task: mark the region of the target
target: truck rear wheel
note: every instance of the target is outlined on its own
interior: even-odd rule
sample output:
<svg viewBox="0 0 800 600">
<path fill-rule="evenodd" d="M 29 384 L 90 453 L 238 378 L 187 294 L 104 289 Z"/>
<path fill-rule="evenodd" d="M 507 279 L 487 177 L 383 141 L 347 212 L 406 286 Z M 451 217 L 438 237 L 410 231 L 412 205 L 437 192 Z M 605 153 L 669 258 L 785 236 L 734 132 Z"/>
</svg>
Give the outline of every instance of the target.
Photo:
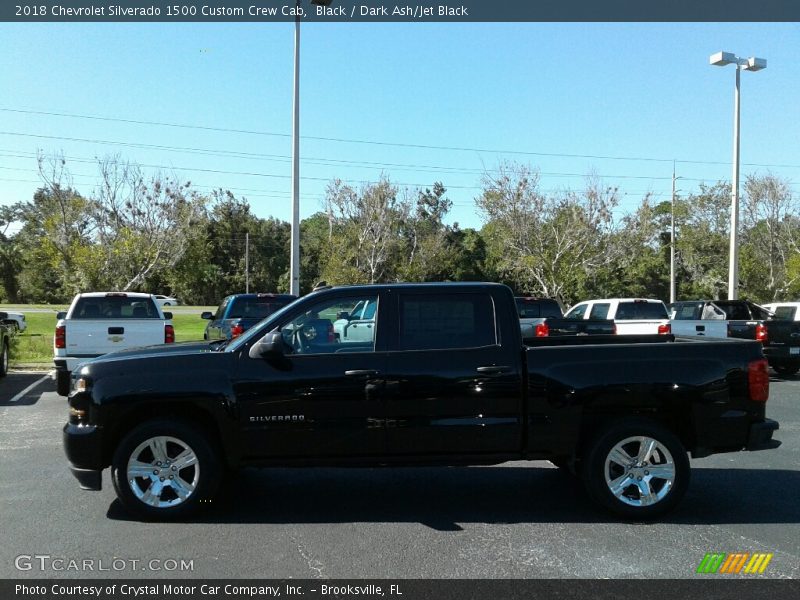
<svg viewBox="0 0 800 600">
<path fill-rule="evenodd" d="M 642 419 L 629 419 L 610 426 L 600 432 L 590 443 L 586 457 L 582 464 L 582 478 L 589 494 L 593 499 L 614 513 L 627 519 L 638 520 L 648 520 L 656 518 L 675 508 L 687 490 L 690 476 L 690 467 L 686 451 L 679 439 L 667 429 L 653 422 Z"/>
<path fill-rule="evenodd" d="M 70 371 L 60 369 L 56 371 L 56 383 L 57 391 L 58 395 L 64 396 L 68 396 L 70 392 L 71 384 L 71 375 Z"/>
<path fill-rule="evenodd" d="M 796 374 L 800 368 L 800 364 L 791 363 L 791 364 L 772 365 L 774 369 L 780 376 L 790 376 Z"/>
<path fill-rule="evenodd" d="M 169 520 L 184 517 L 210 501 L 219 483 L 220 463 L 215 451 L 199 428 L 185 422 L 162 419 L 157 419 L 139 425 L 124 437 L 116 449 L 112 462 L 112 481 L 118 497 L 127 510 L 138 517 L 149 520 Z"/>
</svg>

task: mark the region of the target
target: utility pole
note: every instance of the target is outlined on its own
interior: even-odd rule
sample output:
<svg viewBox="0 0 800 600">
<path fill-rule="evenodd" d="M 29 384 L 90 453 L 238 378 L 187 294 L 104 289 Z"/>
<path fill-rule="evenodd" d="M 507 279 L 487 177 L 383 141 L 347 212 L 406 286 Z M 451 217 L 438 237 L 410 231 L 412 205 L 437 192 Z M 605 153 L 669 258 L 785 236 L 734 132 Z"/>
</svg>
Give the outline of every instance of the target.
<svg viewBox="0 0 800 600">
<path fill-rule="evenodd" d="M 249 293 L 249 232 L 247 232 L 245 240 L 246 244 L 245 255 L 245 264 L 246 286 L 246 293 Z"/>
<path fill-rule="evenodd" d="M 672 188 L 671 207 L 671 226 L 670 249 L 670 303 L 676 302 L 676 289 L 675 266 L 675 204 L 676 186 L 675 163 L 673 160 Z"/>
<path fill-rule="evenodd" d="M 295 21 L 294 50 L 293 112 L 292 141 L 292 212 L 290 258 L 290 293 L 296 296 L 300 296 L 300 214 L 299 197 L 300 175 L 299 171 L 300 165 L 299 152 L 300 148 L 299 117 L 300 103 L 299 92 L 300 64 L 300 18 L 299 14 L 300 0 L 296 0 L 297 14 Z"/>
</svg>

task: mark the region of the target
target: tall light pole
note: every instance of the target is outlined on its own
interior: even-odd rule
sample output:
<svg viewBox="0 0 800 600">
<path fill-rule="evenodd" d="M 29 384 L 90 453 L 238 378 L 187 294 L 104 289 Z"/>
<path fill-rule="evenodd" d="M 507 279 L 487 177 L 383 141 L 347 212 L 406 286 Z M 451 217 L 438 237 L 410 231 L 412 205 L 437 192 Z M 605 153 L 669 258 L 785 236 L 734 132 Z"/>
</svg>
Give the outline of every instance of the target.
<svg viewBox="0 0 800 600">
<path fill-rule="evenodd" d="M 767 68 L 767 60 L 755 57 L 741 58 L 729 52 L 718 52 L 710 56 L 710 65 L 718 66 L 735 65 L 734 125 L 733 140 L 732 204 L 731 209 L 731 223 L 729 260 L 728 299 L 737 299 L 738 295 L 738 232 L 739 198 L 738 188 L 739 184 L 740 149 L 740 70 L 757 71 Z"/>
<path fill-rule="evenodd" d="M 296 0 L 294 47 L 293 111 L 292 140 L 292 211 L 291 234 L 290 267 L 290 294 L 300 296 L 300 207 L 299 203 L 300 189 L 300 167 L 299 146 L 300 142 L 299 123 L 299 108 L 300 48 L 300 10 L 301 0 Z M 311 5 L 329 6 L 333 0 L 311 0 Z"/>
<path fill-rule="evenodd" d="M 671 204 L 671 224 L 670 247 L 670 303 L 676 302 L 676 287 L 675 264 L 675 201 L 676 191 L 675 186 L 676 182 L 675 165 L 673 161 L 672 189 Z"/>
</svg>

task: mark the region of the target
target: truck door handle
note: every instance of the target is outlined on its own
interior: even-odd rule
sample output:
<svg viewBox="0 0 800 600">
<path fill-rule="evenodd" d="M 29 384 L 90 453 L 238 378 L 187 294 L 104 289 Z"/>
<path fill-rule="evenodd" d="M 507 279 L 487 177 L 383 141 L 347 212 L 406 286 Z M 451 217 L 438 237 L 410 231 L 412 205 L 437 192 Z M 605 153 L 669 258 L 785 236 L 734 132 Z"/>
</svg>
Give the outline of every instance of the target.
<svg viewBox="0 0 800 600">
<path fill-rule="evenodd" d="M 376 370 L 366 369 L 358 369 L 354 370 L 348 370 L 344 372 L 345 376 L 351 377 L 376 376 L 380 374 L 380 371 Z"/>
<path fill-rule="evenodd" d="M 507 366 L 481 366 L 476 369 L 478 373 L 485 374 L 498 374 L 510 372 L 511 368 Z"/>
<path fill-rule="evenodd" d="M 108 330 L 108 334 L 113 334 L 111 335 L 118 334 L 124 334 L 124 327 L 109 327 Z"/>
<path fill-rule="evenodd" d="M 705 330 L 705 326 L 703 325 L 697 325 L 696 327 L 696 331 L 699 332 L 704 332 Z"/>
</svg>

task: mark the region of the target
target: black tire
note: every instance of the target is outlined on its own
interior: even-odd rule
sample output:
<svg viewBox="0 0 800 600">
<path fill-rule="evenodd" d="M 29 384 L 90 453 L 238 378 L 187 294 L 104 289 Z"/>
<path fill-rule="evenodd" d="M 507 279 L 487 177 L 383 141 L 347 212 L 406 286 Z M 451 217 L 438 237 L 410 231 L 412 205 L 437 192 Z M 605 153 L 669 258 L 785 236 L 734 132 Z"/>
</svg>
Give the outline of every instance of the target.
<svg viewBox="0 0 800 600">
<path fill-rule="evenodd" d="M 165 307 L 168 307 L 172 305 L 170 304 L 172 303 L 166 302 L 162 305 Z"/>
<path fill-rule="evenodd" d="M 9 345 L 7 340 L 2 340 L 2 350 L 0 354 L 0 378 L 4 377 L 7 375 L 9 368 Z"/>
<path fill-rule="evenodd" d="M 58 395 L 65 396 L 65 397 L 69 395 L 71 387 L 71 375 L 70 371 L 64 370 L 56 370 L 56 381 L 57 391 Z"/>
<path fill-rule="evenodd" d="M 217 489 L 221 475 L 221 465 L 216 451 L 201 428 L 187 422 L 163 419 L 157 419 L 141 424 L 128 433 L 118 445 L 112 459 L 111 476 L 116 493 L 123 506 L 132 514 L 142 519 L 163 521 L 183 518 L 203 507 L 209 505 Z M 154 472 L 141 477 L 128 477 L 128 462 L 137 458 L 141 464 L 150 464 Z M 197 459 L 192 465 L 180 468 L 169 463 L 187 450 L 191 451 Z M 149 443 L 155 440 L 165 440 L 163 448 L 168 461 L 158 466 L 156 454 Z"/>
<path fill-rule="evenodd" d="M 615 514 L 630 520 L 646 521 L 660 517 L 676 507 L 689 487 L 690 467 L 686 450 L 678 438 L 663 426 L 648 420 L 631 418 L 611 425 L 601 430 L 590 442 L 581 469 L 581 478 L 591 498 Z M 655 449 L 648 457 L 644 452 L 646 443 L 635 438 L 643 438 L 655 442 Z M 622 450 L 615 457 L 620 463 L 610 458 L 612 450 Z M 666 476 L 661 479 L 650 472 L 655 469 Z M 616 494 L 611 490 L 613 482 L 617 482 Z M 621 461 L 627 463 L 625 467 L 620 466 Z"/>
<path fill-rule="evenodd" d="M 796 374 L 800 369 L 800 365 L 796 364 L 784 364 L 780 365 L 772 365 L 777 374 L 784 376 L 791 376 Z"/>
</svg>

